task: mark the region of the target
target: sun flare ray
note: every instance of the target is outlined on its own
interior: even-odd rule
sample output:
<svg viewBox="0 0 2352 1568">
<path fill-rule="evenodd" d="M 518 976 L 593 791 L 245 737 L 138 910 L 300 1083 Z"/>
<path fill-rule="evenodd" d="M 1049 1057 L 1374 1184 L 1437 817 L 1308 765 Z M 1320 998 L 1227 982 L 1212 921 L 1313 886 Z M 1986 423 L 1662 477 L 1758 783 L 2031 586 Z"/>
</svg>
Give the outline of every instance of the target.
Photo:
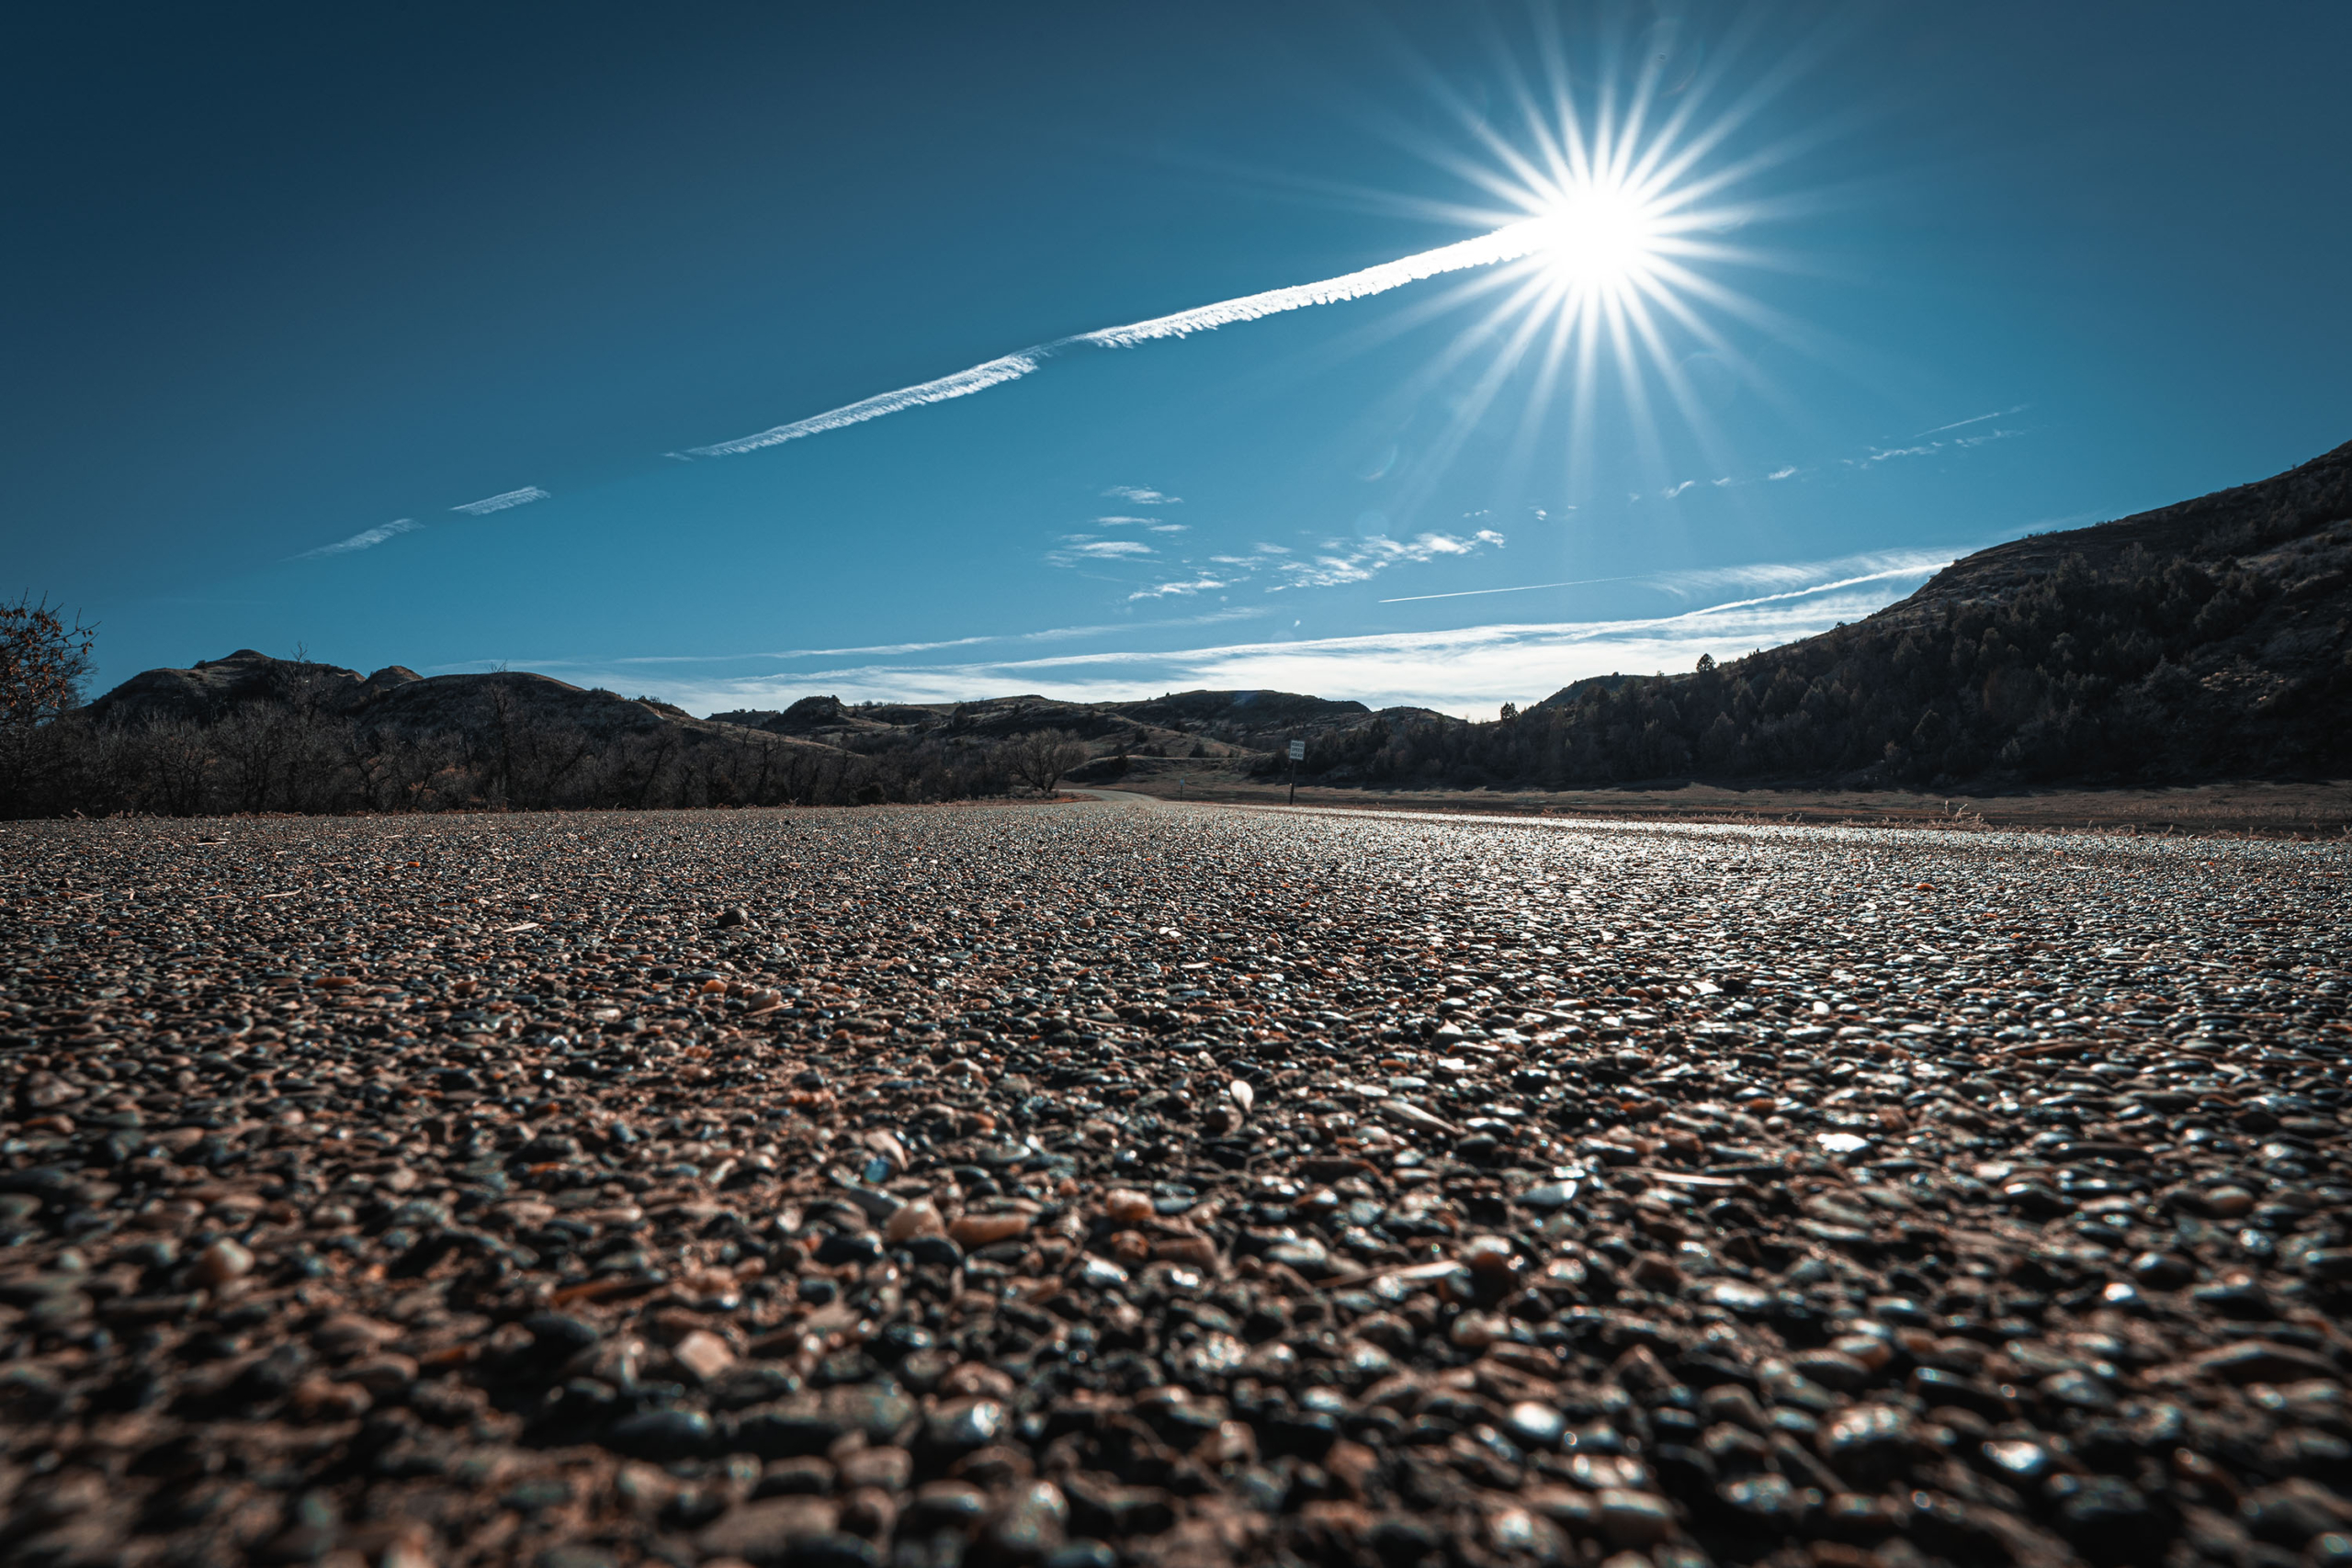
<svg viewBox="0 0 2352 1568">
<path fill-rule="evenodd" d="M 873 396 L 735 439 L 687 450 L 695 458 L 743 454 L 980 392 L 1036 373 L 1057 358 L 1091 350 L 1132 349 L 1311 308 L 1365 299 L 1454 274 L 1476 274 L 1347 336 L 1360 349 L 1491 292 L 1506 297 L 1400 391 L 1453 372 L 1471 352 L 1490 349 L 1494 363 L 1476 376 L 1439 446 L 1448 458 L 1466 441 L 1465 407 L 1483 416 L 1533 350 L 1536 366 L 1511 450 L 1524 457 L 1565 380 L 1571 385 L 1570 465 L 1589 443 L 1602 367 L 1608 366 L 1645 458 L 1663 464 L 1655 389 L 1695 432 L 1707 422 L 1669 334 L 1718 355 L 1747 380 L 1755 370 L 1705 319 L 1713 311 L 1793 341 L 1794 326 L 1713 275 L 1727 266 L 1768 265 L 1762 252 L 1723 237 L 1766 213 L 1762 203 L 1734 199 L 1741 185 L 1792 155 L 1788 141 L 1725 161 L 1719 155 L 1790 80 L 1791 64 L 1760 74 L 1724 106 L 1714 102 L 1732 68 L 1721 55 L 1669 82 L 1655 59 L 1627 70 L 1621 55 L 1580 97 L 1557 28 L 1539 26 L 1534 52 L 1540 81 L 1502 51 L 1498 71 L 1517 123 L 1498 123 L 1442 84 L 1431 89 L 1471 148 L 1421 146 L 1421 156 L 1500 205 L 1487 209 L 1438 200 L 1405 205 L 1478 230 L 1462 240 L 1318 281 L 1285 286 L 1035 344 L 943 377 Z"/>
</svg>

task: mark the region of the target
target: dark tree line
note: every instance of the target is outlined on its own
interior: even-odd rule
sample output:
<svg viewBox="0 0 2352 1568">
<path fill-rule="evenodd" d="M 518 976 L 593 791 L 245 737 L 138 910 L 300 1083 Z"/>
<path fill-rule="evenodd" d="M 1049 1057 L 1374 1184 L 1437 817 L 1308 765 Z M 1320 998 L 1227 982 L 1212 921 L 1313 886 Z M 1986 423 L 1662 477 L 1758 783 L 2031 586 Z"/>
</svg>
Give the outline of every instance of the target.
<svg viewBox="0 0 2352 1568">
<path fill-rule="evenodd" d="M 2079 554 L 2008 598 L 1928 604 L 1690 674 L 1585 684 L 1492 724 L 1387 716 L 1312 739 L 1302 774 L 1327 782 L 1424 787 L 1590 786 L 1694 776 L 1933 786 L 1992 775 L 2034 780 L 2169 779 L 2233 773 L 2340 773 L 2352 760 L 2352 647 L 2337 616 L 2303 613 L 2342 596 L 2341 549 L 2316 547 L 2262 557 L 2157 560 L 2135 546 L 2099 567 Z M 2213 543 L 2245 547 L 2269 543 L 2252 530 Z"/>
<path fill-rule="evenodd" d="M 493 682 L 481 692 L 459 724 L 421 734 L 330 713 L 298 700 L 242 703 L 209 724 L 181 717 L 107 724 L 82 709 L 0 729 L 0 817 L 19 818 L 131 813 L 166 815 L 806 806 L 909 803 L 1006 795 L 1021 776 L 1018 737 L 1000 744 L 883 736 L 851 750 L 757 733 L 666 724 L 627 732 L 599 732 L 547 718 Z"/>
</svg>

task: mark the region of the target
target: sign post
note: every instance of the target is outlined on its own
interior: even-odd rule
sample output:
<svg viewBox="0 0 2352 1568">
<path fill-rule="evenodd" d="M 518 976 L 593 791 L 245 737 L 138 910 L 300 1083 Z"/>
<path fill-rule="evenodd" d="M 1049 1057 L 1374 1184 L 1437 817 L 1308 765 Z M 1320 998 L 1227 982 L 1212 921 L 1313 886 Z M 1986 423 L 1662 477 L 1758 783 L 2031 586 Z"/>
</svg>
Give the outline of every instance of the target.
<svg viewBox="0 0 2352 1568">
<path fill-rule="evenodd" d="M 1305 758 L 1306 745 L 1303 740 L 1294 739 L 1288 743 L 1288 754 L 1290 765 L 1290 774 L 1287 804 L 1295 805 L 1295 774 L 1297 762 Z"/>
</svg>

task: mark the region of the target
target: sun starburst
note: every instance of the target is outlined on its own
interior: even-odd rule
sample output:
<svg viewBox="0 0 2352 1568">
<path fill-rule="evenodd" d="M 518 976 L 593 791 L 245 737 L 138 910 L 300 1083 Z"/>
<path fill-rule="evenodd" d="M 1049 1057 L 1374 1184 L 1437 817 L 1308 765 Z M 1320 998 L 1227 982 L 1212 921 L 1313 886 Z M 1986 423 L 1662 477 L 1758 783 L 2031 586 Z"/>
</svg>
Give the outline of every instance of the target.
<svg viewBox="0 0 2352 1568">
<path fill-rule="evenodd" d="M 1723 455 L 1707 393 L 1769 387 L 1730 329 L 1743 327 L 1810 349 L 1814 336 L 1732 282 L 1743 268 L 1786 267 L 1790 260 L 1747 237 L 1796 203 L 1758 192 L 1758 177 L 1790 161 L 1802 143 L 1786 138 L 1757 145 L 1759 116 L 1799 73 L 1796 59 L 1755 67 L 1732 49 L 1700 65 L 1684 41 L 1662 51 L 1646 35 L 1594 45 L 1571 71 L 1570 51 L 1555 32 L 1496 52 L 1506 101 L 1498 113 L 1458 96 L 1432 73 L 1429 89 L 1452 111 L 1461 136 L 1404 138 L 1408 148 L 1478 193 L 1468 202 L 1395 197 L 1378 204 L 1513 239 L 1514 258 L 1417 302 L 1363 343 L 1476 303 L 1479 311 L 1375 417 L 1401 419 L 1438 384 L 1476 367 L 1418 470 L 1418 490 L 1432 491 L 1452 457 L 1491 417 L 1505 389 L 1525 381 L 1504 479 L 1514 487 L 1546 453 L 1563 462 L 1573 491 L 1589 478 L 1595 425 L 1603 412 L 1622 414 L 1645 463 L 1663 468 L 1668 426 L 1679 425 L 1711 458 Z M 1701 355 L 1716 385 L 1705 391 L 1692 384 L 1690 364 Z M 1567 403 L 1565 439 L 1556 413 Z"/>
</svg>

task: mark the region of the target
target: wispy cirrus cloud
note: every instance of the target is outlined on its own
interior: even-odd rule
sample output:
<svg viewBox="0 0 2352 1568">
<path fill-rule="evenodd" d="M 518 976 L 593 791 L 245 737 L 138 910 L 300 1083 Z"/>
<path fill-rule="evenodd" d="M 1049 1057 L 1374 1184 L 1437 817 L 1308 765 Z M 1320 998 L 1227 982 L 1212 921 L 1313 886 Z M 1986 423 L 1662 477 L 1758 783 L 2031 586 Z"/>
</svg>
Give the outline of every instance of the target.
<svg viewBox="0 0 2352 1568">
<path fill-rule="evenodd" d="M 1957 558 L 1954 551 L 1919 549 L 1871 552 L 1819 561 L 1749 563 L 1731 566 L 1537 583 L 1381 599 L 1380 604 L 1397 604 L 1633 582 L 1687 599 L 1699 595 L 1758 589 L 1774 590 L 1768 597 L 1780 598 L 1830 592 L 1909 577 L 1926 578 Z M 1731 603 L 1742 605 L 1764 601 L 1743 600 Z"/>
<path fill-rule="evenodd" d="M 1951 549 L 1904 549 L 1863 553 L 1821 560 L 1792 562 L 1755 562 L 1715 568 L 1690 569 L 1652 575 L 1641 581 L 1681 597 L 1740 590 L 1816 591 L 1868 581 L 1933 574 L 1958 558 Z"/>
<path fill-rule="evenodd" d="M 1156 553 L 1149 545 L 1135 539 L 1098 539 L 1081 536 L 1067 537 L 1060 547 L 1046 556 L 1046 561 L 1057 566 L 1072 566 L 1086 561 L 1115 561 L 1151 556 Z"/>
<path fill-rule="evenodd" d="M 1204 575 L 1170 581 L 1129 593 L 1129 603 L 1173 597 L 1187 597 L 1204 592 L 1218 591 L 1234 585 L 1233 581 Z"/>
<path fill-rule="evenodd" d="M 1921 437 L 1933 435 L 1996 419 L 2013 416 L 2029 409 L 2032 405 L 2018 405 L 2011 408 L 1993 412 L 1956 421 L 1917 433 Z"/>
<path fill-rule="evenodd" d="M 1153 488 L 1122 485 L 1114 485 L 1101 492 L 1106 497 L 1120 499 L 1137 505 L 1159 505 L 1181 504 L 1182 498 L 1167 494 Z"/>
<path fill-rule="evenodd" d="M 897 656 L 994 644 L 1026 644 L 1071 640 L 1114 634 L 1132 636 L 1141 629 L 1172 629 L 1263 618 L 1272 612 L 1262 606 L 1228 606 L 1191 615 L 1154 620 L 1140 626 L 1135 622 L 1070 626 L 1020 632 L 979 634 L 957 637 L 883 644 L 720 653 L 622 656 L 591 660 L 570 657 L 510 658 L 494 661 L 529 669 L 592 671 L 644 666 L 732 664 L 854 657 Z M 431 667 L 435 673 L 477 669 L 486 661 L 479 660 Z"/>
<path fill-rule="evenodd" d="M 550 492 L 537 486 L 526 486 L 519 489 L 453 507 L 452 511 L 476 516 L 481 516 L 550 498 Z"/>
<path fill-rule="evenodd" d="M 1085 702 L 1132 699 L 1172 689 L 1273 689 L 1361 699 L 1373 706 L 1407 705 L 1489 716 L 1501 701 L 1526 703 L 1591 674 L 1689 671 L 1702 653 L 1724 661 L 1864 617 L 1894 597 L 1875 582 L 1858 583 L 1710 605 L 1668 616 L 1597 621 L 1488 625 L 1450 630 L 1251 642 L 1161 651 L 1132 649 L 953 663 L 842 665 L 732 680 L 675 682 L 655 692 L 696 712 L 779 706 L 812 692 L 836 693 L 847 700 L 956 701 L 1023 691 Z"/>
<path fill-rule="evenodd" d="M 342 540 L 302 552 L 291 558 L 320 558 L 367 550 L 406 533 L 418 530 L 424 525 L 411 519 L 403 518 L 360 532 Z"/>
<path fill-rule="evenodd" d="M 1264 593 L 1339 586 L 1368 581 L 1390 568 L 1452 557 L 1466 557 L 1506 543 L 1503 534 L 1484 528 L 1467 536 L 1430 531 L 1403 541 L 1378 535 L 1353 540 L 1325 539 L 1318 547 L 1304 549 L 1261 541 L 1244 553 L 1225 553 L 1208 557 L 1208 564 L 1220 571 L 1163 581 L 1129 593 L 1129 603 L 1235 588 L 1269 576 L 1274 580 L 1261 588 Z"/>
<path fill-rule="evenodd" d="M 1105 515 L 1097 517 L 1092 520 L 1097 526 L 1114 527 L 1140 526 L 1149 532 L 1160 534 L 1176 534 L 1189 531 L 1191 525 L 1147 516 Z"/>
<path fill-rule="evenodd" d="M 1920 433 L 1908 446 L 1870 447 L 1864 456 L 1838 458 L 1838 467 L 1861 469 L 1902 458 L 1928 456 L 1950 449 L 1965 450 L 2027 434 L 2023 429 L 1999 428 L 1939 441 L 1922 439 L 2022 412 L 2026 404 L 2016 408 L 1981 415 Z M 1645 500 L 1674 500 L 1696 487 L 1702 481 L 1686 479 L 1647 495 L 1641 492 L 1629 492 L 1628 502 L 1638 503 Z M 1805 471 L 1793 464 L 1785 464 L 1760 476 L 1761 482 L 1785 481 Z M 1758 481 L 1725 474 L 1702 482 L 1711 488 L 1724 489 Z"/>
<path fill-rule="evenodd" d="M 1945 441 L 1927 441 L 1891 448 L 1874 448 L 1864 457 L 1841 459 L 1841 465 L 1851 468 L 1864 468 L 1896 459 L 1928 456 L 1949 449 L 1973 449 L 1994 442 L 2023 435 L 2025 431 L 2007 428 L 1996 428 L 1967 436 L 1957 436 Z M 1978 423 L 1972 420 L 1960 423 L 1966 425 Z"/>
<path fill-rule="evenodd" d="M 1426 531 L 1404 542 L 1378 536 L 1303 558 L 1278 562 L 1274 570 L 1285 580 L 1266 591 L 1272 592 L 1298 588 L 1321 588 L 1367 581 L 1394 566 L 1421 563 L 1446 557 L 1468 557 L 1486 547 L 1502 547 L 1507 540 L 1498 530 L 1483 529 L 1466 536 Z"/>
</svg>

